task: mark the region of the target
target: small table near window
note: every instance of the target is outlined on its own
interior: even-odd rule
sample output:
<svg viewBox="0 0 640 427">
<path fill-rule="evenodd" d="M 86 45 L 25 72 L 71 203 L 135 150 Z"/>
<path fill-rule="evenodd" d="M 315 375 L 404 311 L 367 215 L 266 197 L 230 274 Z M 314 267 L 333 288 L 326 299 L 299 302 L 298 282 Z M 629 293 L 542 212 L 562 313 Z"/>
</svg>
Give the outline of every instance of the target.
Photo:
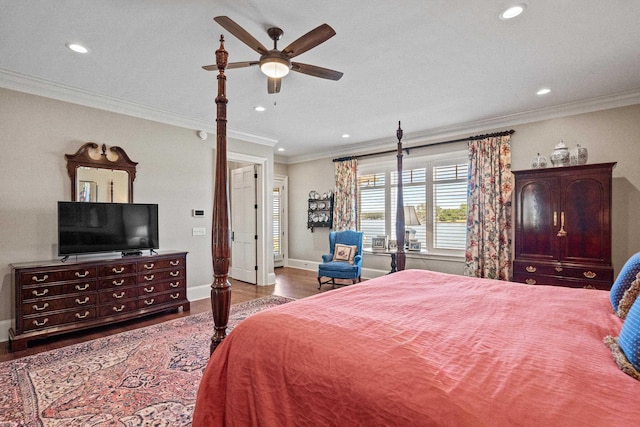
<svg viewBox="0 0 640 427">
<path fill-rule="evenodd" d="M 393 273 L 397 271 L 397 250 L 393 249 L 393 250 L 384 249 L 378 250 L 379 249 L 373 250 L 370 248 L 363 249 L 363 253 L 372 255 L 376 255 L 391 256 L 391 269 L 389 273 Z"/>
</svg>

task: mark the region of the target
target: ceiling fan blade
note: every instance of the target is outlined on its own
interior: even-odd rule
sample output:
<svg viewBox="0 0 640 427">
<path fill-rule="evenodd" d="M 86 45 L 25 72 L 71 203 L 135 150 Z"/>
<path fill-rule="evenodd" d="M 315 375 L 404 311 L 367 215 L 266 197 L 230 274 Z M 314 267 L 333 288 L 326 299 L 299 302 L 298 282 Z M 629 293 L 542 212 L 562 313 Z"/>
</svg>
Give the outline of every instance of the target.
<svg viewBox="0 0 640 427">
<path fill-rule="evenodd" d="M 257 65 L 259 64 L 259 61 L 246 61 L 242 62 L 228 63 L 226 69 L 231 69 L 242 68 Z M 218 70 L 217 65 L 206 65 L 208 66 L 203 66 L 202 68 L 208 71 L 216 71 Z"/>
<path fill-rule="evenodd" d="M 321 67 L 302 63 L 292 62 L 292 71 L 294 71 L 313 76 L 331 80 L 339 80 L 343 76 L 342 72 L 337 71 Z"/>
<path fill-rule="evenodd" d="M 268 93 L 270 94 L 279 93 L 281 88 L 281 78 L 274 78 L 268 77 Z"/>
<path fill-rule="evenodd" d="M 251 35 L 244 29 L 233 20 L 226 16 L 218 16 L 213 18 L 214 20 L 238 39 L 244 43 L 252 49 L 261 55 L 267 53 L 268 51 L 260 42 Z"/>
<path fill-rule="evenodd" d="M 285 48 L 282 52 L 292 58 L 301 54 L 333 37 L 337 33 L 327 24 L 322 24 L 294 41 Z"/>
</svg>

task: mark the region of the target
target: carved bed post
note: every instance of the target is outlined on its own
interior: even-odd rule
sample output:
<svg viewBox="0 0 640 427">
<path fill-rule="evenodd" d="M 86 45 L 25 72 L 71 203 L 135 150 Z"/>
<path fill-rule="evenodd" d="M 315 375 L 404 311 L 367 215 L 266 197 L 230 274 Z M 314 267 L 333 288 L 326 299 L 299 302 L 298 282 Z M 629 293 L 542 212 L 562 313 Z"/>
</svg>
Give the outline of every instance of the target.
<svg viewBox="0 0 640 427">
<path fill-rule="evenodd" d="M 403 177 L 402 162 L 403 155 L 402 142 L 403 132 L 401 128 L 401 122 L 399 121 L 397 136 L 398 141 L 397 146 L 397 177 L 398 181 L 397 196 L 396 228 L 397 246 L 397 262 L 396 270 L 401 271 L 405 269 L 406 254 L 404 249 L 405 243 L 405 222 L 404 213 L 403 190 Z"/>
<path fill-rule="evenodd" d="M 212 353 L 225 338 L 230 309 L 231 293 L 231 287 L 228 278 L 230 251 L 227 186 L 226 170 L 227 166 L 226 140 L 227 106 L 227 100 L 225 91 L 226 79 L 224 71 L 227 65 L 228 53 L 224 48 L 224 38 L 221 34 L 220 47 L 216 52 L 216 63 L 219 73 L 217 77 L 218 83 L 218 94 L 215 100 L 217 108 L 217 117 L 216 166 L 214 186 L 214 194 L 212 228 L 212 255 L 214 278 L 211 288 L 211 303 L 214 322 L 214 334 L 211 340 L 210 353 Z"/>
</svg>

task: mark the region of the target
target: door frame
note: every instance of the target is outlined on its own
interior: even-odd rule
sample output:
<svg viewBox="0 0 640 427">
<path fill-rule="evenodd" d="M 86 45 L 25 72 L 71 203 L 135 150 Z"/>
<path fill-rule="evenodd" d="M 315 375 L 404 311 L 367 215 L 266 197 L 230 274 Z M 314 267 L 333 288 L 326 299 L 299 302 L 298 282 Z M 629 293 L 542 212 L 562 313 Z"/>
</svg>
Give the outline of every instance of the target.
<svg viewBox="0 0 640 427">
<path fill-rule="evenodd" d="M 256 171 L 258 176 L 256 185 L 258 208 L 256 212 L 257 217 L 256 228 L 256 232 L 258 236 L 257 249 L 257 255 L 256 259 L 258 268 L 257 277 L 257 286 L 263 286 L 275 283 L 275 275 L 273 269 L 273 252 L 270 245 L 272 245 L 272 232 L 269 226 L 272 220 L 271 205 L 272 180 L 267 179 L 269 172 L 268 167 L 269 163 L 267 158 L 229 151 L 227 153 L 227 160 L 231 161 L 252 163 L 257 165 Z M 230 191 L 229 184 L 226 191 Z"/>
</svg>

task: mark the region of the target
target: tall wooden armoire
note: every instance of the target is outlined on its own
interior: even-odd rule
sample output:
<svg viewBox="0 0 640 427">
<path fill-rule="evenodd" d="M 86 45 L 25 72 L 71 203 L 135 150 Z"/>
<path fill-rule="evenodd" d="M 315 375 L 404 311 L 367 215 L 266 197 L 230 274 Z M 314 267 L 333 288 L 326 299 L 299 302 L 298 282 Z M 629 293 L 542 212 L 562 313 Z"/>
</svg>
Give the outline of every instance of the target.
<svg viewBox="0 0 640 427">
<path fill-rule="evenodd" d="M 513 265 L 513 281 L 531 284 L 543 284 L 573 287 L 590 287 L 609 290 L 613 282 L 613 270 L 611 262 L 612 170 L 616 163 L 603 163 L 586 165 L 515 171 L 515 249 Z"/>
</svg>

